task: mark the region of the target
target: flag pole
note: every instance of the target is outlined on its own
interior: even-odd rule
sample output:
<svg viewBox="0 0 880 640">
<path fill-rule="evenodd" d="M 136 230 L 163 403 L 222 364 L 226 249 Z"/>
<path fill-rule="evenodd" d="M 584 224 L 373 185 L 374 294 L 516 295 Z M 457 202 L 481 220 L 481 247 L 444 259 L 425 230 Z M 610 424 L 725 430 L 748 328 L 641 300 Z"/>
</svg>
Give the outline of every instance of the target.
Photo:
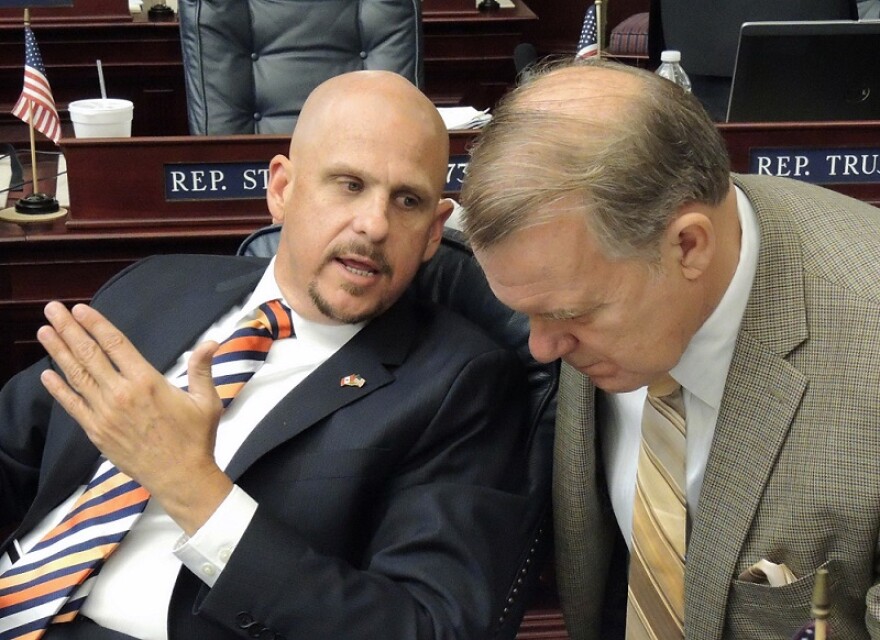
<svg viewBox="0 0 880 640">
<path fill-rule="evenodd" d="M 604 17 L 603 0 L 595 0 L 596 12 L 596 22 L 597 36 L 596 40 L 597 44 L 597 58 L 601 58 L 603 53 Z"/>
<path fill-rule="evenodd" d="M 32 176 L 32 182 L 33 184 L 32 193 L 39 194 L 38 179 L 38 168 L 36 156 L 36 152 L 35 133 L 33 121 L 33 103 L 28 100 L 28 118 Z M 30 27 L 29 7 L 24 8 L 24 28 Z"/>
<path fill-rule="evenodd" d="M 817 570 L 811 604 L 812 606 L 811 612 L 814 619 L 814 636 L 815 640 L 826 640 L 827 636 L 827 619 L 830 613 L 830 603 L 827 585 L 828 570 L 824 568 Z"/>
</svg>

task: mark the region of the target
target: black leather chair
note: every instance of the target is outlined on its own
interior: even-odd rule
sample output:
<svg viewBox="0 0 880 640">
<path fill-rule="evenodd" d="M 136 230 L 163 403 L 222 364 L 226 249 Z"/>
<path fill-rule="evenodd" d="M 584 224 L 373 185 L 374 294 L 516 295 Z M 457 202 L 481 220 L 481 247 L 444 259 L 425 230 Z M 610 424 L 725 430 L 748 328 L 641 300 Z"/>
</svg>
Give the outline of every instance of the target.
<svg viewBox="0 0 880 640">
<path fill-rule="evenodd" d="M 257 133 L 290 134 L 303 103 L 313 88 L 330 77 L 354 70 L 375 69 L 396 71 L 421 88 L 423 73 L 421 11 L 421 0 L 179 0 L 178 7 L 190 133 L 216 135 Z"/>
<path fill-rule="evenodd" d="M 492 631 L 489 637 L 493 640 L 507 640 L 515 637 L 524 613 L 532 595 L 538 587 L 538 581 L 551 547 L 552 536 L 550 531 L 552 454 L 559 368 L 558 363 L 540 364 L 533 359 L 528 349 L 529 326 L 527 317 L 511 310 L 497 300 L 488 285 L 483 272 L 460 231 L 447 227 L 439 249 L 433 258 L 421 268 L 410 288 L 412 294 L 423 299 L 429 299 L 454 310 L 481 327 L 499 343 L 515 350 L 526 366 L 529 382 L 529 403 L 527 473 L 530 504 L 527 516 L 528 543 L 524 545 L 518 566 L 512 569 L 509 589 L 505 601 L 499 603 Z M 252 233 L 239 247 L 238 254 L 267 257 L 275 254 L 280 226 L 269 226 Z"/>
</svg>

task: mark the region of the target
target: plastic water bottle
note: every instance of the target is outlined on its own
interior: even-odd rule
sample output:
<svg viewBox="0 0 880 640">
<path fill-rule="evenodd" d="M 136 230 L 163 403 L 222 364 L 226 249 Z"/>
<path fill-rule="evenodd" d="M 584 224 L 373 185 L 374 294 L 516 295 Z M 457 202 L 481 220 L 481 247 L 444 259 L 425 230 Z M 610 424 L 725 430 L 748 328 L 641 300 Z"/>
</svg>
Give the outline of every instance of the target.
<svg viewBox="0 0 880 640">
<path fill-rule="evenodd" d="M 681 55 L 679 51 L 675 50 L 666 50 L 661 53 L 661 65 L 657 68 L 656 73 L 680 86 L 687 92 L 691 93 L 691 81 L 681 65 Z"/>
</svg>

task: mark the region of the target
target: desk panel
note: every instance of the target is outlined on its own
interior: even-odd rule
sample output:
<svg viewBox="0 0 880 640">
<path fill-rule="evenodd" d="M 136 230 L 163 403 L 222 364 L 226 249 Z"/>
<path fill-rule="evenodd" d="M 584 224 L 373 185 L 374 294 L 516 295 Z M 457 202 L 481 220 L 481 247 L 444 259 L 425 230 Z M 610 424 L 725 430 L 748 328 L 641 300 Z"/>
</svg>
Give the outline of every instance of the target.
<svg viewBox="0 0 880 640">
<path fill-rule="evenodd" d="M 880 155 L 880 122 L 859 122 L 797 123 L 727 123 L 717 125 L 724 136 L 734 171 L 745 173 L 762 173 L 810 181 L 870 203 L 876 206 L 880 204 L 880 162 L 876 162 L 875 171 L 871 172 L 871 156 Z M 856 170 L 862 175 L 853 175 L 839 160 L 827 168 L 836 174 L 821 178 L 819 167 L 803 169 L 796 158 L 815 150 L 830 150 L 832 154 L 870 156 L 865 163 L 859 162 Z M 759 156 L 767 160 L 755 166 Z M 787 155 L 791 160 L 783 161 Z M 867 171 L 860 171 L 863 165 Z"/>
</svg>

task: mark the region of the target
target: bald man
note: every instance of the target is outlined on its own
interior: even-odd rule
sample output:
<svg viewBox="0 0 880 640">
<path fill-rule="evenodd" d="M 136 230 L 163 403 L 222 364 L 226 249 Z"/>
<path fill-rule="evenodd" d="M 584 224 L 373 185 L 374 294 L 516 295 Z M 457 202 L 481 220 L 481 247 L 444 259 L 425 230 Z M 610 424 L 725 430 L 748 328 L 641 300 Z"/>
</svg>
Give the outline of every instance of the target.
<svg viewBox="0 0 880 640">
<path fill-rule="evenodd" d="M 558 580 L 568 630 L 573 640 L 606 640 L 624 637 L 698 640 L 791 638 L 811 617 L 811 596 L 820 568 L 828 571 L 831 639 L 880 639 L 880 354 L 880 212 L 874 207 L 817 186 L 780 178 L 731 174 L 722 138 L 697 101 L 672 83 L 646 71 L 605 62 L 549 68 L 506 98 L 475 148 L 462 195 L 465 230 L 493 290 L 503 303 L 530 316 L 530 351 L 540 361 L 563 360 L 556 425 L 553 498 Z M 674 399 L 659 404 L 667 419 L 658 420 L 652 392 L 661 382 Z M 654 507 L 666 495 L 663 511 Z"/>
<path fill-rule="evenodd" d="M 30 638 L 21 574 L 41 551 L 42 541 L 68 514 L 103 460 L 149 493 L 146 505 L 115 550 L 69 598 L 48 594 L 41 603 L 45 638 L 216 640 L 239 638 L 376 639 L 483 638 L 515 568 L 518 522 L 525 506 L 518 475 L 524 376 L 516 358 L 459 317 L 403 295 L 421 264 L 435 255 L 450 207 L 441 197 L 448 157 L 448 135 L 431 101 L 400 76 L 386 72 L 354 72 L 324 82 L 305 103 L 287 155 L 271 159 L 266 197 L 273 220 L 282 224 L 278 252 L 272 260 L 213 256 L 164 256 L 137 263 L 106 284 L 88 306 L 47 305 L 39 338 L 50 357 L 15 377 L 0 394 L 0 525 L 23 521 L 0 557 L 0 630 Z M 272 301 L 275 325 L 292 325 L 295 336 L 272 341 L 265 360 L 224 411 L 210 365 L 219 344 L 262 304 Z"/>
</svg>

